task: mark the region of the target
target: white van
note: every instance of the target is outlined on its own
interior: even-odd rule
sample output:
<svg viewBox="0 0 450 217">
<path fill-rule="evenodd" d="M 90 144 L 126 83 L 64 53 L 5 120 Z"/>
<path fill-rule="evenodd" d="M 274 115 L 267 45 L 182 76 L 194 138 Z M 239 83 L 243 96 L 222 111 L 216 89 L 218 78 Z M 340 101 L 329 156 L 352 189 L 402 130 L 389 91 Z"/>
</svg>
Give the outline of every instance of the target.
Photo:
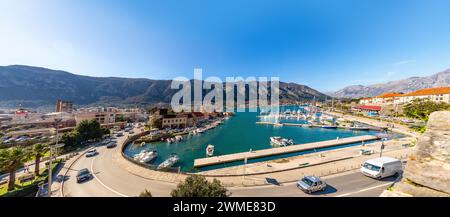
<svg viewBox="0 0 450 217">
<path fill-rule="evenodd" d="M 403 170 L 401 161 L 397 159 L 389 157 L 381 157 L 379 158 L 367 160 L 364 164 L 363 163 L 361 169 L 361 173 L 365 175 L 373 178 L 380 179 L 391 176 L 400 174 Z"/>
</svg>

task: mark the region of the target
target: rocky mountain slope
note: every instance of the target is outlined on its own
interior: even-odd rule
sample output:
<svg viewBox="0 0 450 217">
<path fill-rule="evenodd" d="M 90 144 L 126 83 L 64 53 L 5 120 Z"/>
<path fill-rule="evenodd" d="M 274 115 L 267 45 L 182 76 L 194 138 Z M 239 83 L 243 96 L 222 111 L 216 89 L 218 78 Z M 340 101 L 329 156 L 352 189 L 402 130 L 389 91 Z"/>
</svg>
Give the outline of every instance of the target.
<svg viewBox="0 0 450 217">
<path fill-rule="evenodd" d="M 418 90 L 419 89 L 435 87 L 450 86 L 450 69 L 438 73 L 430 76 L 424 77 L 413 77 L 406 79 L 379 84 L 371 85 L 370 86 L 356 85 L 346 87 L 334 93 L 333 96 L 341 98 L 351 98 L 372 97 L 388 92 L 401 92 L 406 93 Z"/>
<path fill-rule="evenodd" d="M 20 104 L 25 107 L 35 107 L 47 105 L 53 106 L 57 99 L 69 100 L 79 105 L 89 105 L 93 104 L 110 105 L 147 105 L 159 103 L 170 103 L 171 97 L 179 90 L 174 90 L 170 88 L 171 80 L 165 80 L 138 79 L 130 78 L 102 77 L 95 77 L 76 75 L 68 72 L 36 67 L 17 65 L 11 66 L 0 66 L 0 107 L 16 107 Z M 280 82 L 280 98 L 292 100 L 306 100 L 315 98 L 318 100 L 324 100 L 327 96 L 305 85 Z"/>
</svg>

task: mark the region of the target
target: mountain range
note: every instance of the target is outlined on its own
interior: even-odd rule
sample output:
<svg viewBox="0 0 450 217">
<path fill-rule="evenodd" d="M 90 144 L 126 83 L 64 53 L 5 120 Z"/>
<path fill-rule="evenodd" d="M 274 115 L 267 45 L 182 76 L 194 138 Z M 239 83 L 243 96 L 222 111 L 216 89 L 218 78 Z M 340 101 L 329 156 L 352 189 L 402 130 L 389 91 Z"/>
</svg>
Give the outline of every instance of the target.
<svg viewBox="0 0 450 217">
<path fill-rule="evenodd" d="M 450 69 L 425 77 L 412 77 L 402 80 L 392 81 L 385 83 L 366 86 L 360 85 L 354 85 L 346 87 L 340 90 L 333 93 L 327 93 L 333 97 L 344 98 L 350 98 L 373 97 L 384 93 L 391 92 L 396 92 L 407 93 L 421 89 L 426 88 L 439 87 L 446 86 L 450 86 Z"/>
<path fill-rule="evenodd" d="M 143 78 L 94 77 L 78 75 L 63 71 L 31 66 L 17 65 L 0 66 L 0 107 L 7 108 L 16 108 L 20 105 L 29 108 L 47 107 L 52 108 L 57 99 L 61 99 L 71 101 L 77 105 L 101 105 L 105 106 L 150 105 L 162 103 L 170 103 L 172 97 L 178 90 L 170 88 L 171 80 L 155 80 Z M 326 99 L 326 95 L 307 86 L 294 83 L 290 83 L 280 82 L 280 100 L 312 100 L 310 99 L 322 100 Z"/>
</svg>

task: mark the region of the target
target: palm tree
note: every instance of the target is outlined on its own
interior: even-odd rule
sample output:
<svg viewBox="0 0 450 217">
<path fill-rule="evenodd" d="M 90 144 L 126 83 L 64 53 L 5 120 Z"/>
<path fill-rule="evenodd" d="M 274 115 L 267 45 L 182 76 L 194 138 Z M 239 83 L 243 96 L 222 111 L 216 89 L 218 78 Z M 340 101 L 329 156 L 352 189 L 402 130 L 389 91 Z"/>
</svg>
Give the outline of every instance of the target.
<svg viewBox="0 0 450 217">
<path fill-rule="evenodd" d="M 4 149 L 0 150 L 0 170 L 3 170 L 8 172 L 9 173 L 9 177 L 8 190 L 9 191 L 13 190 L 15 186 L 16 174 L 16 170 L 22 166 L 29 158 L 29 152 L 24 149 L 20 147 L 12 147 L 14 148 Z"/>
<path fill-rule="evenodd" d="M 49 150 L 49 146 L 47 144 L 43 144 L 40 143 L 36 144 L 35 144 L 32 149 L 32 154 L 34 155 L 35 159 L 35 176 L 39 176 L 40 168 L 41 157 Z"/>
</svg>

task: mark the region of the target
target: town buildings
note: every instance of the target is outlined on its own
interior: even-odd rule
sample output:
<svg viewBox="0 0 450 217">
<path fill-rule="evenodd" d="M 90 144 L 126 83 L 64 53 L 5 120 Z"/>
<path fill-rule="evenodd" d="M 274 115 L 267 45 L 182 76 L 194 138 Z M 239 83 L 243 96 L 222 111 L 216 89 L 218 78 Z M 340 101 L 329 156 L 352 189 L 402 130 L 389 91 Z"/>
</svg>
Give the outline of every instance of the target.
<svg viewBox="0 0 450 217">
<path fill-rule="evenodd" d="M 434 102 L 441 102 L 450 103 L 450 87 L 437 87 L 435 88 L 430 88 L 422 89 L 408 93 L 397 93 L 393 92 L 391 93 L 387 93 L 371 98 L 364 98 L 359 101 L 359 105 L 374 105 L 378 106 L 389 105 L 396 105 L 405 104 L 410 102 L 416 99 L 423 99 L 430 100 Z"/>
<path fill-rule="evenodd" d="M 64 101 L 59 99 L 56 103 L 56 107 L 55 112 L 63 112 L 72 113 L 73 109 L 73 103 L 70 101 Z"/>
</svg>

